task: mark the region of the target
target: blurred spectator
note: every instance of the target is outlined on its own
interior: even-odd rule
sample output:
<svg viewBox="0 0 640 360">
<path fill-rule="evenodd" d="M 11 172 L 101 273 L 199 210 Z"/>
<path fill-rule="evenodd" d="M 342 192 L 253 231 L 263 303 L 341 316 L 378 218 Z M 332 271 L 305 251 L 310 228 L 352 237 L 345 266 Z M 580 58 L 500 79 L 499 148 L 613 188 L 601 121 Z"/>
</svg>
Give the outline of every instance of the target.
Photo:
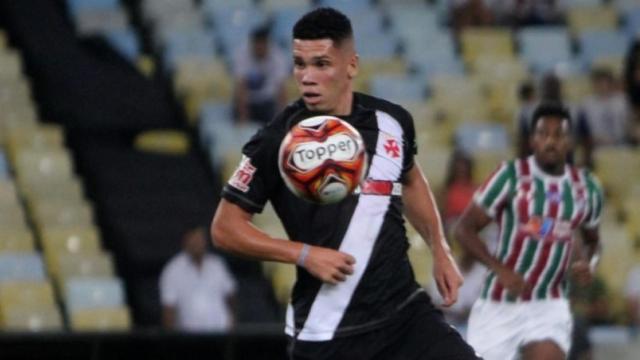
<svg viewBox="0 0 640 360">
<path fill-rule="evenodd" d="M 562 21 L 564 14 L 563 0 L 495 0 L 496 6 L 501 7 L 502 18 L 501 23 L 517 26 L 526 26 L 537 25 L 556 24 Z"/>
<path fill-rule="evenodd" d="M 529 125 L 531 117 L 535 108 L 538 103 L 538 100 L 535 88 L 531 81 L 526 81 L 521 84 L 518 90 L 518 98 L 520 105 L 515 118 L 517 132 L 522 135 L 518 137 L 518 153 L 521 158 L 528 155 L 530 151 L 528 136 L 529 132 Z"/>
<path fill-rule="evenodd" d="M 252 33 L 248 44 L 239 48 L 235 55 L 234 62 L 235 92 L 234 109 L 237 120 L 241 123 L 251 120 L 264 124 L 270 121 L 278 110 L 284 107 L 286 102 L 285 81 L 288 75 L 287 62 L 282 52 L 270 40 L 268 27 L 264 26 L 256 29 Z"/>
<path fill-rule="evenodd" d="M 589 125 L 595 146 L 612 145 L 622 145 L 628 142 L 629 118 L 629 111 L 624 95 L 616 86 L 614 75 L 610 70 L 604 69 L 596 69 L 591 73 L 592 89 L 592 94 L 587 97 L 582 104 L 581 109 L 581 114 Z"/>
<path fill-rule="evenodd" d="M 442 309 L 447 321 L 454 325 L 459 326 L 467 324 L 467 322 L 472 306 L 479 296 L 482 290 L 487 268 L 477 261 L 466 251 L 463 251 L 457 262 L 461 273 L 464 279 L 464 284 L 458 289 L 458 301 L 453 305 Z M 435 304 L 441 304 L 443 301 L 438 291 L 435 282 L 431 282 L 428 291 Z"/>
<path fill-rule="evenodd" d="M 627 308 L 627 316 L 630 327 L 636 332 L 640 324 L 640 264 L 636 264 L 631 270 L 628 275 L 625 288 L 625 297 Z"/>
<path fill-rule="evenodd" d="M 572 336 L 572 346 L 569 353 L 568 360 L 587 360 L 593 358 L 592 344 L 588 336 L 589 328 L 593 325 L 611 324 L 611 315 L 609 299 L 610 295 L 603 278 L 596 274 L 591 281 L 584 283 L 573 280 L 570 287 L 570 300 L 574 318 L 574 330 Z"/>
<path fill-rule="evenodd" d="M 541 79 L 539 85 L 539 101 L 548 101 L 561 103 L 568 108 L 572 119 L 573 133 L 574 140 L 576 143 L 575 149 L 582 153 L 582 158 L 578 160 L 581 165 L 592 168 L 593 164 L 593 142 L 591 129 L 584 116 L 580 116 L 578 109 L 565 101 L 562 86 L 562 81 L 559 77 L 552 73 L 547 73 Z M 532 153 L 530 145 L 530 137 L 531 113 L 528 117 L 526 111 L 521 111 L 518 119 L 519 123 L 518 128 L 519 136 L 518 134 L 519 156 L 526 156 Z M 570 153 L 570 162 L 574 162 L 574 154 Z"/>
<path fill-rule="evenodd" d="M 640 39 L 636 39 L 630 47 L 625 60 L 624 77 L 626 94 L 632 111 L 632 137 L 635 142 L 640 141 Z"/>
<path fill-rule="evenodd" d="M 458 33 L 462 28 L 472 26 L 485 26 L 493 24 L 494 18 L 490 6 L 489 1 L 485 0 L 453 0 L 450 2 L 451 6 L 452 28 Z"/>
<path fill-rule="evenodd" d="M 204 228 L 198 228 L 186 233 L 182 241 L 183 250 L 169 261 L 163 270 L 160 280 L 161 301 L 163 308 L 162 320 L 164 328 L 189 331 L 212 331 L 229 330 L 234 324 L 233 310 L 233 300 L 236 286 L 235 282 L 221 258 L 207 253 L 207 240 Z"/>
<path fill-rule="evenodd" d="M 448 166 L 445 184 L 443 204 L 443 222 L 448 231 L 462 214 L 471 200 L 473 196 L 476 186 L 473 180 L 473 161 L 468 155 L 461 151 L 455 151 L 452 155 Z"/>
</svg>

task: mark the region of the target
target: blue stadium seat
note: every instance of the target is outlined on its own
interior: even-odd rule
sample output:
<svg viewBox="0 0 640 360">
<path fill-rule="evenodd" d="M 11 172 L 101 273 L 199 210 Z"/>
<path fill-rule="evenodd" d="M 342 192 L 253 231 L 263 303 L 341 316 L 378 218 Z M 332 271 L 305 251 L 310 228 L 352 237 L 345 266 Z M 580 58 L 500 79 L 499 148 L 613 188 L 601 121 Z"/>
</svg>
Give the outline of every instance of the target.
<svg viewBox="0 0 640 360">
<path fill-rule="evenodd" d="M 240 46 L 248 41 L 248 37 L 251 31 L 258 26 L 265 24 L 267 20 L 266 14 L 255 7 L 231 7 L 215 9 L 215 12 L 211 14 L 215 30 L 213 34 L 217 35 L 223 50 L 228 54 L 232 54 L 234 49 Z"/>
<path fill-rule="evenodd" d="M 571 45 L 569 33 L 565 27 L 533 27 L 521 29 L 517 36 L 521 50 L 521 54 L 525 61 L 532 69 L 536 73 L 544 72 L 555 67 L 557 64 L 571 62 Z"/>
<path fill-rule="evenodd" d="M 380 33 L 360 33 L 360 35 L 355 34 L 356 40 L 356 45 L 357 51 L 361 59 L 368 60 L 373 60 L 388 59 L 394 57 L 397 53 L 398 55 L 399 45 L 398 39 L 392 34 L 379 32 Z M 375 41 L 367 41 L 365 40 L 370 38 L 375 38 Z"/>
<path fill-rule="evenodd" d="M 509 136 L 504 126 L 500 124 L 491 124 L 465 123 L 459 126 L 455 133 L 455 142 L 457 147 L 469 153 L 486 150 L 502 150 L 507 151 L 510 149 Z"/>
<path fill-rule="evenodd" d="M 83 11 L 90 10 L 103 10 L 117 8 L 119 5 L 119 0 L 67 0 L 67 4 L 70 11 L 74 16 Z"/>
<path fill-rule="evenodd" d="M 0 179 L 8 179 L 9 177 L 9 165 L 7 161 L 6 157 L 3 151 L 1 149 L 0 152 Z"/>
<path fill-rule="evenodd" d="M 364 10 L 372 8 L 371 0 L 320 0 L 318 5 L 326 7 L 332 7 L 337 9 L 344 13 L 352 19 L 359 13 Z"/>
<path fill-rule="evenodd" d="M 404 39 L 416 36 L 424 36 L 425 33 L 430 33 L 439 29 L 439 22 L 437 14 L 434 9 L 423 4 L 399 4 L 395 5 L 391 4 L 388 9 L 388 13 L 392 32 L 400 36 Z"/>
<path fill-rule="evenodd" d="M 198 57 L 205 59 L 211 59 L 215 56 L 216 52 L 214 37 L 207 32 L 202 30 L 191 30 L 193 31 L 172 32 L 167 35 L 164 51 L 164 60 L 167 65 L 168 69 L 174 69 L 181 58 L 187 57 L 191 58 Z"/>
<path fill-rule="evenodd" d="M 280 44 L 284 45 L 291 42 L 292 30 L 295 23 L 303 14 L 307 12 L 310 8 L 306 6 L 301 6 L 299 7 L 292 7 L 280 10 L 274 13 L 273 16 L 272 39 Z"/>
<path fill-rule="evenodd" d="M 623 57 L 626 53 L 629 41 L 628 37 L 625 33 L 616 31 L 601 30 L 599 31 L 592 31 L 580 33 L 579 42 L 581 53 L 581 58 L 585 63 L 585 65 L 589 66 L 600 57 L 612 56 L 615 57 Z"/>
<path fill-rule="evenodd" d="M 65 300 L 68 311 L 72 312 L 76 310 L 100 308 L 110 308 L 124 305 L 124 290 L 123 285 L 120 279 L 111 277 L 101 278 L 83 277 L 71 278 L 65 282 Z"/>
<path fill-rule="evenodd" d="M 566 8 L 570 8 L 588 6 L 586 7 L 598 6 L 602 5 L 602 0 L 565 0 L 564 4 Z"/>
<path fill-rule="evenodd" d="M 140 55 L 141 50 L 140 47 L 140 43 L 136 33 L 133 30 L 129 29 L 128 30 L 116 31 L 110 31 L 104 34 L 109 42 L 117 51 L 131 62 L 135 62 Z"/>
<path fill-rule="evenodd" d="M 387 99 L 394 102 L 402 104 L 425 101 L 425 93 L 426 83 L 423 78 L 412 76 L 386 75 L 376 75 L 370 79 L 370 90 L 372 95 Z"/>
<path fill-rule="evenodd" d="M 625 28 L 629 36 L 633 37 L 640 35 L 640 6 L 636 2 L 635 7 L 631 8 L 624 13 Z"/>
<path fill-rule="evenodd" d="M 405 58 L 411 66 L 427 80 L 434 75 L 443 74 L 462 74 L 464 71 L 464 66 L 462 62 L 456 55 L 454 41 L 450 33 L 444 31 L 431 34 L 427 36 L 411 38 L 411 42 L 405 42 Z"/>
<path fill-rule="evenodd" d="M 217 132 L 217 128 L 221 126 L 231 125 L 233 124 L 232 109 L 229 103 L 223 102 L 209 102 L 202 103 L 200 113 L 200 119 L 198 123 L 199 133 L 203 146 L 207 147 L 213 143 Z"/>
<path fill-rule="evenodd" d="M 6 252 L 4 253 L 0 253 L 0 282 L 20 280 L 44 280 L 46 276 L 42 258 L 39 254 L 30 252 Z"/>
</svg>

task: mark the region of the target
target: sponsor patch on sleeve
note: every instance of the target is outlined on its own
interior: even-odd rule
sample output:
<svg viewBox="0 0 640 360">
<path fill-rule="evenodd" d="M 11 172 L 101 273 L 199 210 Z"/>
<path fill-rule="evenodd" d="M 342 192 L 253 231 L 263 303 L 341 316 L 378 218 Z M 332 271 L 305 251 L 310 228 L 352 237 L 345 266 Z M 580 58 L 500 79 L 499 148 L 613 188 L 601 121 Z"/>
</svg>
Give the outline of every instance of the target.
<svg viewBox="0 0 640 360">
<path fill-rule="evenodd" d="M 250 184 L 253 178 L 256 169 L 251 163 L 251 158 L 244 156 L 243 157 L 238 167 L 234 173 L 231 177 L 228 182 L 229 185 L 241 191 L 246 193 L 250 188 Z"/>
</svg>

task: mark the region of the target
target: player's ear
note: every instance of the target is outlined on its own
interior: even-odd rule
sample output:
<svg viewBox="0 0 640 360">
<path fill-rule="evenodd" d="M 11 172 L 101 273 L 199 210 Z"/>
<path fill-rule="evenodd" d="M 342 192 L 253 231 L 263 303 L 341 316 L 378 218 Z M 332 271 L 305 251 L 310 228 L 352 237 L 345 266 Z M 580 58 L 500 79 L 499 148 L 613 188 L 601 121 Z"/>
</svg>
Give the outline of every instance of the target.
<svg viewBox="0 0 640 360">
<path fill-rule="evenodd" d="M 354 51 L 350 57 L 347 71 L 349 79 L 353 79 L 357 76 L 359 69 L 359 57 L 357 53 L 355 52 Z"/>
</svg>

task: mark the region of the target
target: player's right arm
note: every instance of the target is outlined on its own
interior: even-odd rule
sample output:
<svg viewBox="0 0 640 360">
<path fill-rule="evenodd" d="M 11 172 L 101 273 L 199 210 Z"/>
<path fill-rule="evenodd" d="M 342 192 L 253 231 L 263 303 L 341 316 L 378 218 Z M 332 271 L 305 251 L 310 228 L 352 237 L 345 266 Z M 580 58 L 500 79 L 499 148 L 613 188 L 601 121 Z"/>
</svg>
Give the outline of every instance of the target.
<svg viewBox="0 0 640 360">
<path fill-rule="evenodd" d="M 511 184 L 513 174 L 508 163 L 503 163 L 486 181 L 484 185 L 477 190 L 472 201 L 464 212 L 454 230 L 456 238 L 465 250 L 495 273 L 499 281 L 512 295 L 516 296 L 525 290 L 526 284 L 523 277 L 505 265 L 490 252 L 485 241 L 478 235 L 493 220 L 497 210 L 507 199 L 509 193 L 508 189 Z"/>
<path fill-rule="evenodd" d="M 274 238 L 265 233 L 251 222 L 252 214 L 226 199 L 221 199 L 212 223 L 211 230 L 214 246 L 234 254 L 259 260 L 274 261 L 300 265 L 321 281 L 334 284 L 345 280 L 347 275 L 352 274 L 355 260 L 352 256 L 332 249 L 308 245 L 308 250 L 306 256 L 302 256 L 304 243 Z"/>
</svg>

